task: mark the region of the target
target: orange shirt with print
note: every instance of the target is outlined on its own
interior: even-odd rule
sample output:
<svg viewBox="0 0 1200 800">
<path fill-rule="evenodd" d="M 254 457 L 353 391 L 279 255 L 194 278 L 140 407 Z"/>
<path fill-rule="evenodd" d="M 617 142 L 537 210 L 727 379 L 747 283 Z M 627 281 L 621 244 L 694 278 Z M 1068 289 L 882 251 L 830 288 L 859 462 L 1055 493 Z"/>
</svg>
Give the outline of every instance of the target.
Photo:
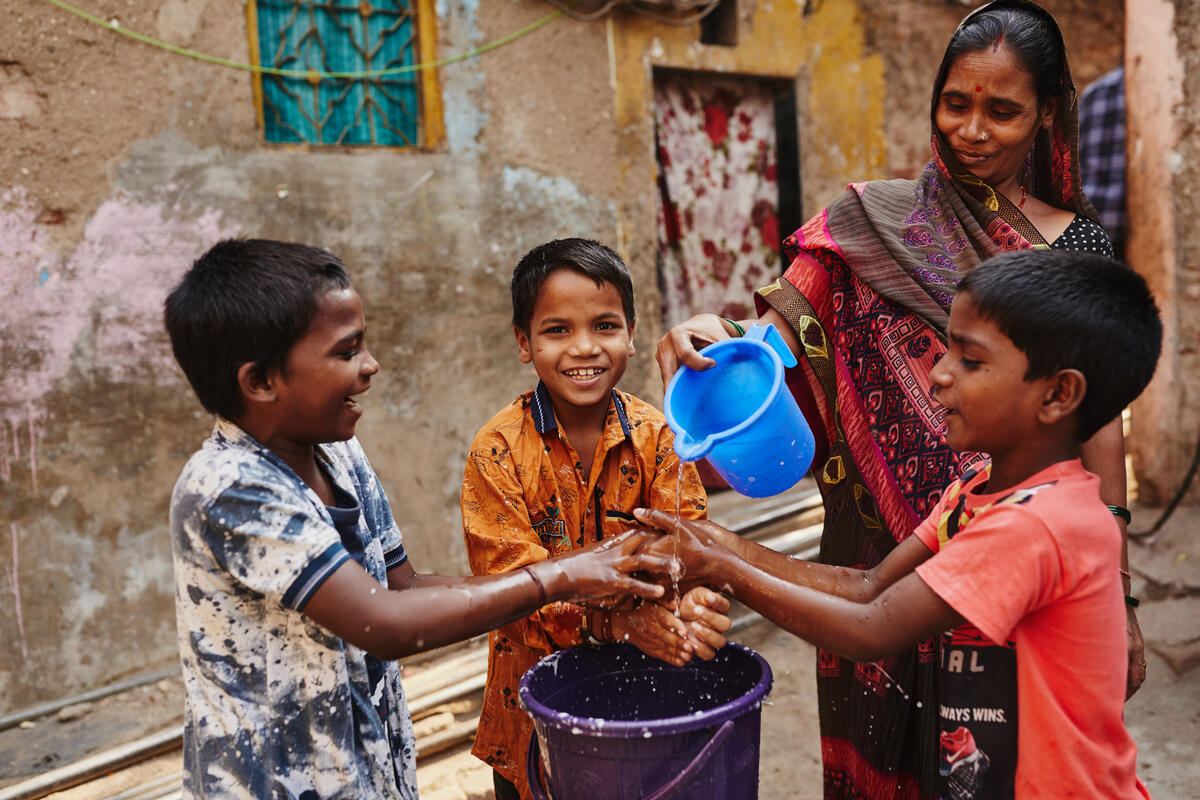
<svg viewBox="0 0 1200 800">
<path fill-rule="evenodd" d="M 675 511 L 677 502 L 683 518 L 704 518 L 708 501 L 694 464 L 684 463 L 682 485 L 679 481 L 680 462 L 673 448 L 673 436 L 660 410 L 626 393 L 614 391 L 588 479 L 576 453 L 558 427 L 548 391 L 541 383 L 536 390 L 523 394 L 484 425 L 473 441 L 465 466 L 461 505 L 468 556 L 473 573 L 481 575 L 510 571 L 621 532 L 636 523 L 630 513 L 638 506 Z M 517 786 L 523 798 L 530 797 L 524 767 L 533 724 L 516 699 L 519 678 L 539 660 L 555 650 L 582 643 L 582 608 L 561 601 L 490 633 L 487 683 L 473 753 Z"/>
</svg>

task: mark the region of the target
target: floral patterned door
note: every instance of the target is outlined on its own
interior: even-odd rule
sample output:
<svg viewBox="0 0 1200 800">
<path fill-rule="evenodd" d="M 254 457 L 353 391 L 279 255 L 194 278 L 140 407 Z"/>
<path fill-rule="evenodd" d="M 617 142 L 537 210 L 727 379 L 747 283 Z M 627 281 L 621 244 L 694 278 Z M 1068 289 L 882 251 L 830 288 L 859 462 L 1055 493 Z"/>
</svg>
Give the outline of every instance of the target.
<svg viewBox="0 0 1200 800">
<path fill-rule="evenodd" d="M 779 197 L 776 107 L 778 90 L 768 82 L 706 73 L 660 72 L 655 75 L 655 108 L 658 169 L 658 253 L 664 324 L 669 327 L 705 310 L 737 320 L 753 315 L 753 291 L 778 275 L 780 264 Z"/>
</svg>

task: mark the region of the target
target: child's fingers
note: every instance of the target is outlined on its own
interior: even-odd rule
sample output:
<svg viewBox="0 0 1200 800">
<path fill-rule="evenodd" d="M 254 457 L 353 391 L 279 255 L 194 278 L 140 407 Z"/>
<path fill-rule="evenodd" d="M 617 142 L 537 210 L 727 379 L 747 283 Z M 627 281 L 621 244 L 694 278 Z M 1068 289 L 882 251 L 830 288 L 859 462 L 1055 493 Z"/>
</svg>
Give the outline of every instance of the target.
<svg viewBox="0 0 1200 800">
<path fill-rule="evenodd" d="M 694 646 L 689 640 L 686 627 L 662 626 L 663 618 L 653 611 L 655 604 L 646 604 L 636 611 L 614 617 L 614 631 L 619 639 L 631 643 L 647 654 L 664 661 L 681 666 L 692 657 Z M 667 619 L 672 619 L 671 615 L 667 615 Z"/>
<path fill-rule="evenodd" d="M 626 594 L 652 600 L 661 597 L 665 592 L 664 587 L 658 584 L 646 582 L 628 575 L 622 575 L 613 582 L 615 588 Z"/>
<path fill-rule="evenodd" d="M 679 522 L 679 518 L 675 515 L 659 509 L 641 508 L 636 508 L 633 513 L 636 519 L 646 524 L 666 532 L 672 532 L 676 530 L 676 526 Z"/>
<path fill-rule="evenodd" d="M 710 660 L 715 656 L 717 651 L 725 645 L 726 641 L 725 637 L 719 633 L 711 629 L 693 624 L 692 629 L 689 634 L 688 641 L 692 646 L 693 653 L 704 660 Z"/>
<path fill-rule="evenodd" d="M 729 630 L 731 626 L 731 620 L 727 615 L 708 609 L 701 608 L 699 613 L 693 616 L 684 617 L 694 626 L 698 625 L 722 633 Z"/>
<path fill-rule="evenodd" d="M 634 552 L 647 542 L 661 538 L 659 533 L 641 528 L 630 528 L 611 537 L 607 537 L 596 546 L 597 549 L 606 549 L 619 548 L 625 555 Z"/>
<path fill-rule="evenodd" d="M 682 641 L 688 636 L 689 628 L 686 622 L 678 617 L 668 609 L 659 604 L 645 604 L 639 611 L 643 619 L 663 629 L 671 631 Z"/>
<path fill-rule="evenodd" d="M 688 620 L 698 618 L 706 609 L 722 614 L 728 611 L 730 607 L 730 599 L 701 584 L 690 589 L 683 599 L 680 613 L 683 618 Z"/>
<path fill-rule="evenodd" d="M 697 594 L 697 598 L 704 607 L 723 614 L 729 610 L 731 606 L 731 601 L 725 596 L 705 586 L 697 586 L 694 590 Z"/>
<path fill-rule="evenodd" d="M 625 572 L 636 572 L 640 571 L 671 576 L 677 576 L 680 572 L 679 562 L 669 555 L 662 555 L 645 552 L 640 552 L 624 557 L 618 564 L 618 568 Z"/>
</svg>

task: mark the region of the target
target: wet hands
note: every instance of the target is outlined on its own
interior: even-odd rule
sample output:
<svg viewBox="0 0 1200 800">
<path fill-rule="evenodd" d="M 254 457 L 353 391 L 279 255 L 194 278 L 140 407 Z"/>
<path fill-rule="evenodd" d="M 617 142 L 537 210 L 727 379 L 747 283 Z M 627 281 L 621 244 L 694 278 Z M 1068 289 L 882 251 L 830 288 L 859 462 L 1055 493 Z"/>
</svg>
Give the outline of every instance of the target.
<svg viewBox="0 0 1200 800">
<path fill-rule="evenodd" d="M 678 602 L 678 616 L 668 606 L 655 602 L 646 603 L 630 611 L 612 613 L 612 632 L 616 641 L 627 641 L 646 654 L 677 666 L 682 666 L 695 655 L 709 661 L 725 643 L 724 633 L 732 624 L 725 614 L 729 608 L 729 601 L 721 595 L 705 587 L 697 586 L 690 591 Z"/>
<path fill-rule="evenodd" d="M 659 536 L 655 532 L 631 530 L 597 543 L 571 551 L 546 562 L 548 580 L 544 580 L 549 594 L 573 602 L 594 607 L 605 607 L 619 603 L 629 596 L 651 599 L 661 598 L 664 593 L 663 587 L 646 579 L 646 575 L 664 575 L 670 573 L 673 563 L 671 557 L 639 548 Z M 645 573 L 639 577 L 633 573 Z"/>
<path fill-rule="evenodd" d="M 692 647 L 693 653 L 704 660 L 710 660 L 726 642 L 724 634 L 731 628 L 731 621 L 727 614 L 730 608 L 730 600 L 723 595 L 705 586 L 695 586 L 679 600 L 678 614 L 680 619 L 688 625 L 688 640 Z"/>
<path fill-rule="evenodd" d="M 710 583 L 713 577 L 710 573 L 717 564 L 713 558 L 715 548 L 731 551 L 736 549 L 739 537 L 721 526 L 708 520 L 689 520 L 678 517 L 672 513 L 656 509 L 637 508 L 633 514 L 640 522 L 669 534 L 646 543 L 639 552 L 651 553 L 675 559 L 679 562 L 679 573 L 672 576 L 681 585 L 686 575 L 687 584 Z"/>
</svg>

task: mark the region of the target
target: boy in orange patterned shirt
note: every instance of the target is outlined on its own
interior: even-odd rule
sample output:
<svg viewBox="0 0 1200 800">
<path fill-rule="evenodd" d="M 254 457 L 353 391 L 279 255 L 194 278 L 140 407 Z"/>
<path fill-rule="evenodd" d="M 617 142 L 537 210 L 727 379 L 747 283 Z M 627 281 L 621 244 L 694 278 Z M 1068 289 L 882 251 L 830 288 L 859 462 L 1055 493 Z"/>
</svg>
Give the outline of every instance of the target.
<svg viewBox="0 0 1200 800">
<path fill-rule="evenodd" d="M 522 363 L 532 363 L 540 379 L 537 389 L 522 395 L 492 418 L 476 435 L 467 459 L 462 494 L 464 532 L 472 570 L 478 575 L 510 571 L 618 533 L 634 524 L 632 509 L 646 505 L 696 520 L 705 516 L 706 497 L 693 464 L 681 464 L 672 447 L 673 437 L 661 412 L 637 398 L 614 390 L 633 351 L 634 304 L 631 278 L 619 256 L 609 248 L 589 240 L 568 239 L 549 242 L 530 251 L 515 268 L 511 284 L 514 330 Z M 554 602 L 529 616 L 491 632 L 487 685 L 473 754 L 494 767 L 497 800 L 530 796 L 524 768 L 533 723 L 517 704 L 518 679 L 541 658 L 561 648 L 584 643 L 626 640 L 648 654 L 680 666 L 693 656 L 709 658 L 725 643 L 727 599 L 699 586 L 675 604 L 637 603 L 614 597 L 609 608 L 589 608 Z"/>
</svg>

